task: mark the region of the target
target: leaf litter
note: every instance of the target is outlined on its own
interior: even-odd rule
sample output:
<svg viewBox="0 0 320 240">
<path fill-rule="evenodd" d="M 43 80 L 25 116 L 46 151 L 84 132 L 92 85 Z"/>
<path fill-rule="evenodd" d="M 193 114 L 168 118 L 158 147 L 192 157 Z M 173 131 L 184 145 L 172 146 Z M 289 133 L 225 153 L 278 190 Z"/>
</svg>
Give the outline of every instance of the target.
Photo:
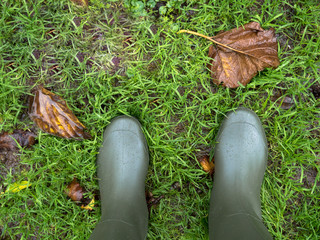
<svg viewBox="0 0 320 240">
<path fill-rule="evenodd" d="M 210 46 L 208 55 L 211 59 L 208 65 L 214 83 L 219 84 L 223 83 L 223 86 L 230 88 L 235 88 L 241 85 L 245 86 L 258 72 L 270 67 L 275 68 L 279 66 L 278 47 L 274 29 L 265 30 L 261 28 L 260 24 L 256 22 L 251 22 L 241 27 L 232 29 L 228 31 L 220 33 L 212 38 L 199 33 L 187 30 L 181 30 L 177 33 L 188 33 L 203 37 L 211 41 L 216 44 Z"/>
<path fill-rule="evenodd" d="M 40 129 L 50 134 L 65 138 L 73 138 L 78 140 L 91 138 L 91 135 L 85 131 L 85 127 L 77 118 L 68 107 L 65 101 L 60 97 L 40 86 L 36 89 L 35 96 L 30 97 L 29 108 L 29 116 Z M 0 133 L 0 160 L 9 168 L 13 163 L 15 164 L 17 158 L 15 154 L 21 147 L 29 147 L 35 144 L 36 140 L 35 141 L 36 136 L 33 132 L 17 129 L 11 133 L 7 132 Z M 81 208 L 88 210 L 93 210 L 95 200 L 84 197 L 85 191 L 75 179 L 68 186 L 68 196 L 74 201 L 82 203 Z M 0 196 L 8 192 L 17 192 L 31 185 L 28 181 L 23 181 L 19 183 L 14 183 L 8 186 L 6 191 L 0 193 Z M 0 178 L 1 180 L 3 177 L 1 173 Z"/>
</svg>

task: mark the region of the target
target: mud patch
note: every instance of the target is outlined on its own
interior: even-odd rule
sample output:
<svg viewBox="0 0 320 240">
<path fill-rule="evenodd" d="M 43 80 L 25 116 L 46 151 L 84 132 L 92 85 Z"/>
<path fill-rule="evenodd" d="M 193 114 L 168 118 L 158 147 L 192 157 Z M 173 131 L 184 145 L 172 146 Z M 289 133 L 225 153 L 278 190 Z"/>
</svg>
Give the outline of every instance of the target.
<svg viewBox="0 0 320 240">
<path fill-rule="evenodd" d="M 33 131 L 24 131 L 20 129 L 16 129 L 11 133 L 5 132 L 0 134 L 0 188 L 2 188 L 2 183 L 7 177 L 8 172 L 13 176 L 19 174 L 21 171 L 26 169 L 26 167 L 20 164 L 20 148 L 17 146 L 19 145 L 22 147 L 30 147 L 36 143 L 35 139 L 36 135 Z"/>
<path fill-rule="evenodd" d="M 175 127 L 174 128 L 173 132 L 176 133 L 176 136 L 174 136 L 174 139 L 178 137 L 178 135 L 179 137 L 181 133 L 185 133 L 188 125 L 189 125 L 187 121 L 174 121 L 177 123 Z"/>
<path fill-rule="evenodd" d="M 198 151 L 195 154 L 197 159 L 199 159 L 206 156 L 210 156 L 210 153 L 212 149 L 212 146 L 207 146 L 209 145 L 200 144 L 202 145 L 198 145 L 197 148 Z"/>
<path fill-rule="evenodd" d="M 272 101 L 276 103 L 279 107 L 285 110 L 287 110 L 295 106 L 295 102 L 292 96 L 286 96 L 286 91 L 284 91 L 281 89 L 275 89 L 273 92 L 273 96 L 271 98 Z"/>
<path fill-rule="evenodd" d="M 296 181 L 296 182 L 300 182 L 300 181 L 302 177 L 302 182 L 304 187 L 309 189 L 313 187 L 315 183 L 319 188 L 320 184 L 320 181 L 316 182 L 316 178 L 318 173 L 318 170 L 314 168 L 309 168 L 311 167 L 304 166 L 304 168 L 303 173 L 300 167 L 296 169 L 296 173 L 295 175 L 292 179 Z"/>
<path fill-rule="evenodd" d="M 316 184 L 316 186 L 320 186 L 320 181 L 316 182 L 316 178 L 318 173 L 317 169 L 311 168 L 313 169 L 307 169 L 304 174 L 305 174 L 304 182 L 306 186 L 313 187 L 314 184 Z"/>
<path fill-rule="evenodd" d="M 2 186 L 2 182 L 6 179 L 8 174 L 10 173 L 10 175 L 19 175 L 19 173 L 23 170 L 24 170 L 28 171 L 28 167 L 24 165 L 21 165 L 20 160 L 21 162 L 20 155 L 18 152 L 8 151 L 6 152 L 0 152 L 0 189 Z"/>
<path fill-rule="evenodd" d="M 320 97 L 320 83 L 318 82 L 315 83 L 311 86 L 309 90 L 310 90 L 310 91 L 316 99 L 319 99 Z"/>
</svg>

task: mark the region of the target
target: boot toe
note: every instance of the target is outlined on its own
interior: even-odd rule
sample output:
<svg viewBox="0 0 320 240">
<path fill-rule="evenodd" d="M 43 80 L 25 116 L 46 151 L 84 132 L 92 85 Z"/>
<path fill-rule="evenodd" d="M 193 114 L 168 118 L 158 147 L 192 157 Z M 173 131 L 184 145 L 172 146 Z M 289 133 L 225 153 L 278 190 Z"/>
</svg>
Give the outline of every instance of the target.
<svg viewBox="0 0 320 240">
<path fill-rule="evenodd" d="M 114 118 L 105 130 L 104 135 L 104 140 L 105 142 L 108 138 L 109 142 L 111 137 L 113 142 L 114 141 L 119 142 L 118 137 L 121 136 L 125 136 L 129 133 L 130 133 L 134 134 L 137 138 L 144 146 L 146 151 L 148 151 L 147 143 L 144 135 L 142 131 L 141 130 L 141 125 L 139 121 L 136 118 L 128 116 L 123 115 L 115 118 Z M 117 132 L 117 135 L 112 133 Z"/>
<path fill-rule="evenodd" d="M 236 111 L 228 113 L 227 118 L 226 116 L 225 124 L 229 124 L 240 123 L 249 124 L 255 126 L 256 128 L 260 127 L 261 123 L 259 118 L 258 117 L 252 110 L 242 107 L 241 107 L 236 110 Z"/>
<path fill-rule="evenodd" d="M 265 147 L 267 147 L 267 143 L 264 130 L 261 124 L 261 122 L 259 118 L 253 111 L 243 107 L 239 107 L 236 111 L 228 113 L 222 125 L 221 126 L 218 136 L 222 136 L 222 132 L 226 129 L 230 128 L 232 125 L 236 125 L 241 126 L 250 125 L 246 128 L 242 128 L 246 133 L 240 131 L 242 130 L 238 128 L 238 131 L 234 133 L 235 136 L 240 134 L 241 135 L 250 135 L 250 132 L 256 131 L 256 133 L 260 136 L 261 136 L 262 140 L 264 143 Z M 249 132 L 248 129 L 253 129 Z"/>
<path fill-rule="evenodd" d="M 139 136 L 141 135 L 141 126 L 138 120 L 132 117 L 123 115 L 124 116 L 121 116 L 114 118 L 106 129 L 104 134 L 106 135 L 107 134 L 116 131 L 128 131 L 133 133 Z"/>
</svg>

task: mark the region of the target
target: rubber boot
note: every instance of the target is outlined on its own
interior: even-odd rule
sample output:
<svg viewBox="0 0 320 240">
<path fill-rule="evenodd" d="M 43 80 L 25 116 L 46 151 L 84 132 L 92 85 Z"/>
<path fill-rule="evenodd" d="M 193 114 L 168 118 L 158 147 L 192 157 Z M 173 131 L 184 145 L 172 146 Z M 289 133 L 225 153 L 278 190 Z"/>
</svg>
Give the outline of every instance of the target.
<svg viewBox="0 0 320 240">
<path fill-rule="evenodd" d="M 146 238 L 147 233 L 148 213 L 145 195 L 145 180 L 148 168 L 149 160 L 148 147 L 139 122 L 135 118 L 124 116 L 114 118 L 106 129 L 104 135 L 104 141 L 97 159 L 97 169 L 99 181 L 101 206 L 102 217 L 100 221 L 94 230 L 90 238 L 96 240 L 104 239 L 119 240 L 141 240 Z"/>
<path fill-rule="evenodd" d="M 262 221 L 260 198 L 260 190 L 266 168 L 267 156 L 267 141 L 260 121 L 257 115 L 249 109 L 244 108 L 240 108 L 234 112 L 229 113 L 222 124 L 217 137 L 217 144 L 214 151 L 215 167 L 214 183 L 211 195 L 210 203 L 209 222 L 209 233 L 210 239 L 219 240 L 229 240 L 233 239 L 242 240 L 246 240 L 273 239 Z"/>
</svg>

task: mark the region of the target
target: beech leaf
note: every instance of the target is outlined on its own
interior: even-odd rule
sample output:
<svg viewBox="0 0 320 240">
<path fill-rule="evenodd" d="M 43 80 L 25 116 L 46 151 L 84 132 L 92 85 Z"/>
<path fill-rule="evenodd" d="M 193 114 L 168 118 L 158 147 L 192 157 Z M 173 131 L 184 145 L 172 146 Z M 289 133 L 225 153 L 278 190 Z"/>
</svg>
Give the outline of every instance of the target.
<svg viewBox="0 0 320 240">
<path fill-rule="evenodd" d="M 91 138 L 91 135 L 85 131 L 85 127 L 77 118 L 68 107 L 65 101 L 60 97 L 42 87 L 38 87 L 37 91 L 35 92 L 35 96 L 30 98 L 29 111 L 29 116 L 36 124 L 43 131 L 53 135 L 65 138 L 73 138 L 78 140 L 83 139 L 87 139 Z"/>
<path fill-rule="evenodd" d="M 74 201 L 81 201 L 83 198 L 84 191 L 83 189 L 77 181 L 76 179 L 72 179 L 74 180 L 68 185 L 67 190 L 67 195 Z"/>
<path fill-rule="evenodd" d="M 246 85 L 257 73 L 257 72 L 269 67 L 275 68 L 279 66 L 280 62 L 279 61 L 277 49 L 278 48 L 276 39 L 274 29 L 265 30 L 261 28 L 260 24 L 256 22 L 251 22 L 241 27 L 232 29 L 226 32 L 223 32 L 213 37 L 209 37 L 192 31 L 184 30 L 179 31 L 178 33 L 186 32 L 203 37 L 215 43 L 216 44 L 210 46 L 208 54 L 212 59 L 208 65 L 214 83 L 218 84 L 223 83 L 223 85 L 229 88 L 235 88 L 240 85 Z"/>
</svg>

